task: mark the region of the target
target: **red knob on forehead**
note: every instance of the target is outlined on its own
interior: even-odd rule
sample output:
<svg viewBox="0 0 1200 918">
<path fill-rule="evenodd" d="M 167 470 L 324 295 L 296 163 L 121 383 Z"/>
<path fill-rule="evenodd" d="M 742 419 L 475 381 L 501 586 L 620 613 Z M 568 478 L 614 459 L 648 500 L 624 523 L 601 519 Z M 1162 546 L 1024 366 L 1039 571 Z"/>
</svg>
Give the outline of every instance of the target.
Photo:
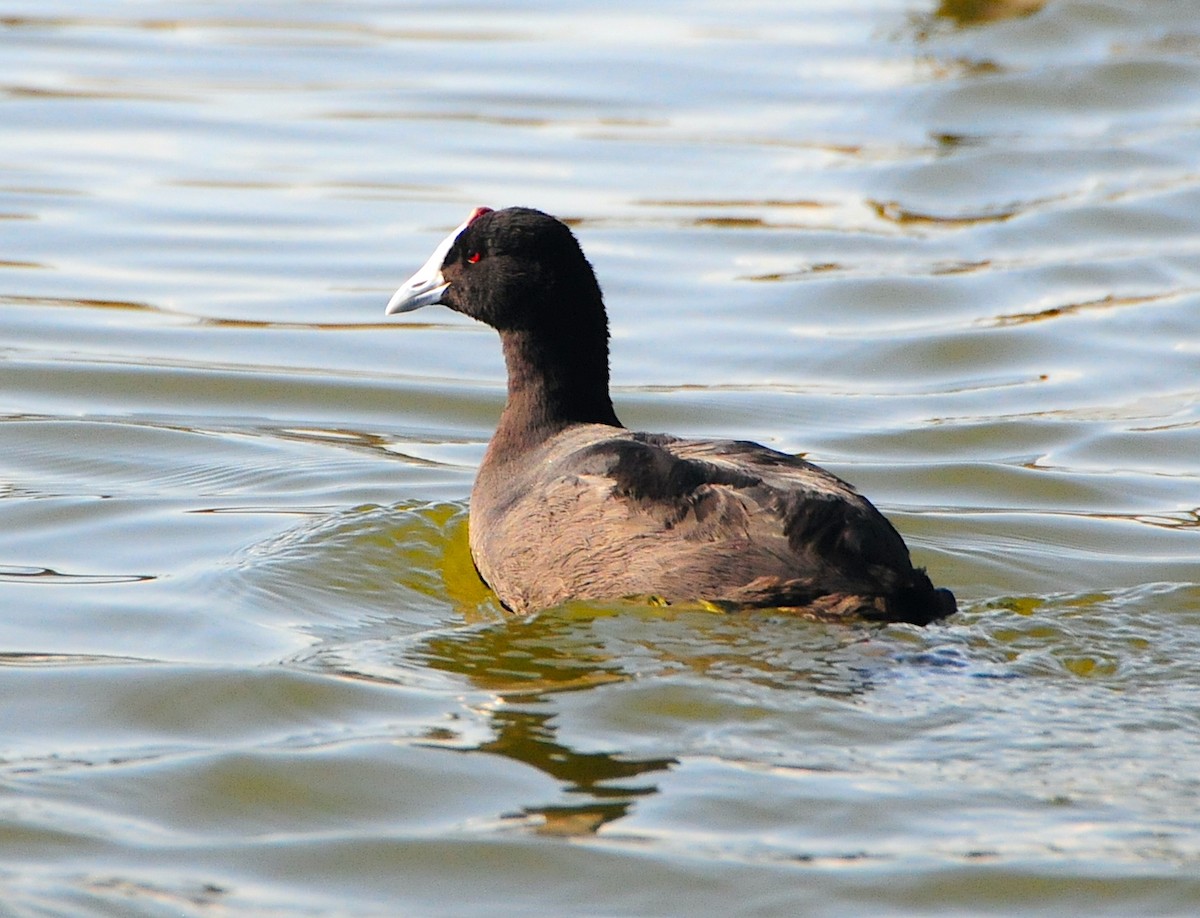
<svg viewBox="0 0 1200 918">
<path fill-rule="evenodd" d="M 492 208 L 484 206 L 479 206 L 474 209 L 466 221 L 466 225 L 469 225 L 481 216 L 485 214 L 493 212 Z"/>
</svg>

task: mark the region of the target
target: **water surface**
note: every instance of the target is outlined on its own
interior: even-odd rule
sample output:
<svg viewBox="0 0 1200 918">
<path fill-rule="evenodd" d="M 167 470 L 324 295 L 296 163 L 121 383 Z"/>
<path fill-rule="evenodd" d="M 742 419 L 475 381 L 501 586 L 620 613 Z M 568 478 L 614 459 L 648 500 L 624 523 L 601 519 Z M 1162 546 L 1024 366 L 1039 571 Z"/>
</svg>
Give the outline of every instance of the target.
<svg viewBox="0 0 1200 918">
<path fill-rule="evenodd" d="M 517 4 L 124 2 L 10 2 L 0 15 L 0 901 L 11 915 L 667 915 L 1194 914 L 1200 907 L 1200 575 L 1200 29 L 1191 0 L 1122 5 L 1096 1 Z M 572 605 L 511 621 L 472 570 L 465 531 L 470 482 L 503 401 L 503 369 L 494 333 L 441 309 L 385 321 L 382 305 L 439 240 L 475 206 L 535 205 L 569 219 L 601 277 L 613 327 L 614 403 L 629 427 L 741 438 L 808 455 L 855 483 L 895 520 L 922 565 L 960 597 L 961 614 L 929 628 L 816 625 L 769 612 L 734 616 L 624 604 Z"/>
</svg>

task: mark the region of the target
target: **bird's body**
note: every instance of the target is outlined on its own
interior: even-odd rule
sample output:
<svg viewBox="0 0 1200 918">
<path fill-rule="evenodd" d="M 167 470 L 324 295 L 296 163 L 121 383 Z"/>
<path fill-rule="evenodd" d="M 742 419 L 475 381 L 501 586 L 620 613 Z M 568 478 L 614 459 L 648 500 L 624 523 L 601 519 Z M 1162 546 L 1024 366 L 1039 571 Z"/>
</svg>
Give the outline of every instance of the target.
<svg viewBox="0 0 1200 918">
<path fill-rule="evenodd" d="M 802 460 L 748 442 L 677 439 L 602 425 L 570 426 L 525 452 L 482 467 L 471 498 L 470 545 L 482 576 L 514 611 L 532 611 L 568 600 L 651 595 L 673 601 L 705 600 L 742 606 L 798 607 L 819 615 L 859 613 L 871 618 L 885 616 L 888 610 L 878 599 L 908 585 L 895 571 L 909 568 L 904 542 L 874 507 L 843 481 Z"/>
<path fill-rule="evenodd" d="M 925 623 L 955 611 L 953 595 L 933 587 L 924 572 L 912 566 L 904 540 L 872 504 L 839 478 L 801 459 L 747 441 L 686 439 L 628 431 L 618 421 L 608 396 L 607 322 L 595 277 L 567 227 L 547 215 L 520 207 L 497 212 L 479 208 L 389 302 L 389 313 L 440 302 L 496 327 L 502 338 L 508 374 L 508 400 L 473 487 L 469 523 L 471 552 L 481 576 L 513 612 L 533 612 L 571 599 L 600 600 L 649 595 L 671 602 L 708 601 L 734 606 L 785 607 L 823 618 L 859 617 Z"/>
</svg>

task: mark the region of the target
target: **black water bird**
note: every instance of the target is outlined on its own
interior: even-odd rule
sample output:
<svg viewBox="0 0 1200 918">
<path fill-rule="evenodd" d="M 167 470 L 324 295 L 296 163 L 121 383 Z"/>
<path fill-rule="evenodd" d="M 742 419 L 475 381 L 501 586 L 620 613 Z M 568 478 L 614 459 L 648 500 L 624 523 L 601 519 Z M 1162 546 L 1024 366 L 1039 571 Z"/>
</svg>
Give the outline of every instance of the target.
<svg viewBox="0 0 1200 918">
<path fill-rule="evenodd" d="M 500 334 L 508 374 L 508 398 L 470 494 L 469 541 L 476 568 L 507 608 L 520 613 L 536 611 L 570 599 L 603 600 L 649 595 L 671 602 L 708 601 L 726 607 L 782 607 L 816 618 L 863 618 L 924 624 L 955 612 L 955 597 L 947 590 L 934 588 L 924 571 L 913 566 L 905 543 L 887 519 L 848 483 L 802 459 L 747 441 L 687 439 L 629 431 L 617 419 L 609 394 L 608 327 L 600 286 L 569 227 L 547 214 L 527 208 L 492 209 L 480 207 L 436 248 L 429 260 L 392 297 L 385 312 L 394 315 L 438 303 L 494 327 Z"/>
</svg>

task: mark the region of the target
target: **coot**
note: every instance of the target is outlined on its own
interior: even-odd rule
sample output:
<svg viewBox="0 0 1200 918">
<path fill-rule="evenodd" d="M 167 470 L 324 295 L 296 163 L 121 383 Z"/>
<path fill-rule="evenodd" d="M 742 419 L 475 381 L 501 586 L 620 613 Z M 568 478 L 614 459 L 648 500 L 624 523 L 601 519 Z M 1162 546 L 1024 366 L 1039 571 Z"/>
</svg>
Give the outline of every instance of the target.
<svg viewBox="0 0 1200 918">
<path fill-rule="evenodd" d="M 439 303 L 494 327 L 500 334 L 508 375 L 507 401 L 471 492 L 469 544 L 478 571 L 510 611 L 528 613 L 571 599 L 600 600 L 649 595 L 670 602 L 708 601 L 726 607 L 782 607 L 813 618 L 862 618 L 925 624 L 956 611 L 953 594 L 934 588 L 923 570 L 914 568 L 904 541 L 881 513 L 846 482 L 802 459 L 747 441 L 686 439 L 627 430 L 618 420 L 609 396 L 608 323 L 598 282 L 570 229 L 557 219 L 531 208 L 478 208 L 436 248 L 429 260 L 390 298 L 388 315 Z"/>
</svg>

